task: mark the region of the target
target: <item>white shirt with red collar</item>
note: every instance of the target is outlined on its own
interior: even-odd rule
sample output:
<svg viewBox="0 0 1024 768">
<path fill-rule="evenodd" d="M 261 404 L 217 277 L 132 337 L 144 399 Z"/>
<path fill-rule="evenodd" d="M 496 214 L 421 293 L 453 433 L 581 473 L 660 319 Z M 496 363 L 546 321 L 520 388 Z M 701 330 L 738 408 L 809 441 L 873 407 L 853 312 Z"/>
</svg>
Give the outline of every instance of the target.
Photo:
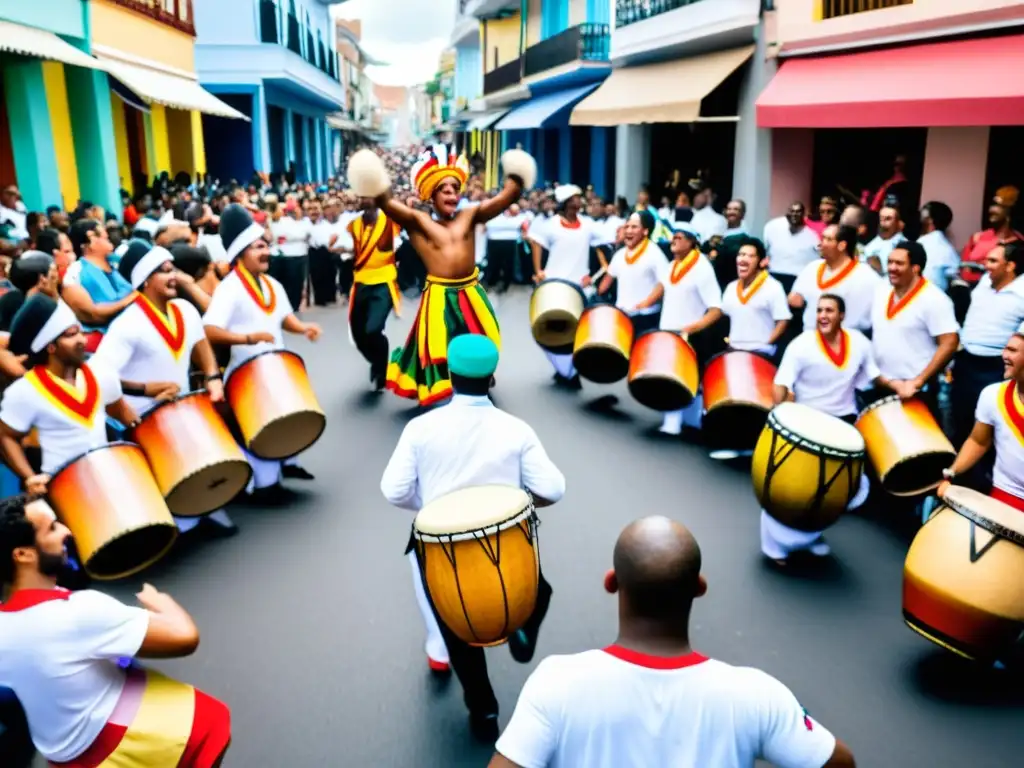
<svg viewBox="0 0 1024 768">
<path fill-rule="evenodd" d="M 629 766 L 705 768 L 749 768 L 756 759 L 764 759 L 781 768 L 820 768 L 833 754 L 836 738 L 808 715 L 790 690 L 775 678 L 757 669 L 733 666 L 695 653 L 675 658 L 653 657 L 617 646 L 577 654 L 548 657 L 536 668 L 524 686 L 511 721 L 497 743 L 497 751 L 522 768 L 622 768 Z"/>
<path fill-rule="evenodd" d="M 994 432 L 995 463 L 993 470 L 993 487 L 1011 496 L 1018 502 L 1013 504 L 1019 508 L 1024 507 L 1024 407 L 1016 393 L 1016 381 L 1010 380 L 989 385 L 982 390 L 977 404 L 975 417 L 978 422 L 991 426 Z"/>
</svg>

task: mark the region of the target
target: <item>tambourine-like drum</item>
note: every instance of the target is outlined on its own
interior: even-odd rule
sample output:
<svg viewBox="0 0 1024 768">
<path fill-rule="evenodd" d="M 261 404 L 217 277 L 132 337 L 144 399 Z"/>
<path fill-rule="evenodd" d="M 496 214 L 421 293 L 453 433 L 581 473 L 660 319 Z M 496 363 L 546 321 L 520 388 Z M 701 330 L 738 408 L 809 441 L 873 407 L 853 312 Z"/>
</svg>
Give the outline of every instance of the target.
<svg viewBox="0 0 1024 768">
<path fill-rule="evenodd" d="M 755 494 L 769 515 L 793 529 L 811 532 L 824 530 L 837 520 L 858 491 L 865 453 L 864 439 L 854 427 L 839 419 L 807 406 L 785 401 L 772 410 L 754 450 L 751 471 Z"/>
<path fill-rule="evenodd" d="M 145 569 L 160 559 L 172 546 L 177 536 L 177 529 L 143 452 L 137 445 L 126 442 L 115 442 L 87 452 L 66 464 L 53 474 L 48 487 L 48 499 L 58 517 L 71 531 L 85 570 L 96 580 L 111 580 L 126 577 Z"/>
<path fill-rule="evenodd" d="M 765 425 L 768 414 L 774 406 L 773 387 L 777 367 L 761 354 L 741 350 L 727 350 L 711 358 L 707 363 L 702 380 L 704 408 L 702 427 L 707 440 L 716 446 L 747 450 L 754 446 Z"/>
<path fill-rule="evenodd" d="M 628 385 L 631 395 L 641 404 L 654 410 L 663 412 L 680 410 L 690 404 L 696 396 L 699 385 L 699 374 L 696 354 L 692 346 L 677 333 L 669 331 L 655 330 L 642 334 L 633 346 L 628 376 Z"/>
<path fill-rule="evenodd" d="M 413 529 L 415 544 L 426 587 L 437 613 L 454 634 L 471 645 L 486 646 L 501 644 L 514 632 L 523 626 L 534 611 L 539 583 L 539 558 L 537 542 L 537 522 L 532 501 L 522 489 L 504 486 L 479 486 L 456 491 L 425 506 L 416 517 Z"/>
<path fill-rule="evenodd" d="M 225 506 L 247 486 L 252 470 L 206 391 L 199 391 L 183 395 L 171 401 L 159 404 L 147 412 L 131 436 L 146 455 L 154 476 L 171 512 L 178 517 L 201 516 Z"/>
<path fill-rule="evenodd" d="M 894 496 L 915 496 L 934 489 L 942 482 L 944 469 L 951 465 L 956 456 L 956 452 L 925 403 L 916 399 L 905 401 L 894 395 L 878 401 L 867 407 L 859 416 L 856 427 L 864 438 L 869 459 L 877 474 L 882 488 Z"/>
<path fill-rule="evenodd" d="M 297 455 L 315 443 L 324 431 L 326 418 L 313 390 L 302 359 L 295 353 L 284 350 L 271 350 L 252 357 L 232 372 L 225 385 L 226 398 L 236 419 L 246 447 L 253 455 L 266 460 L 281 460 Z"/>
<path fill-rule="evenodd" d="M 554 278 L 542 281 L 533 291 L 530 302 L 530 325 L 534 339 L 542 348 L 554 352 L 571 351 L 575 340 L 578 324 L 586 305 L 585 295 L 579 286 L 567 280 Z"/>
<path fill-rule="evenodd" d="M 581 317 L 577 329 L 573 351 L 573 363 L 580 376 L 595 383 L 608 384 L 622 380 L 628 374 L 634 337 L 633 322 L 626 313 L 611 305 L 599 305 L 586 310 Z"/>
<path fill-rule="evenodd" d="M 1002 502 L 966 488 L 953 486 L 946 493 L 944 502 L 917 533 L 909 549 L 904 565 L 903 612 L 907 625 L 930 640 L 962 656 L 988 662 L 1013 658 L 1019 660 L 1024 649 L 1024 513 Z"/>
</svg>

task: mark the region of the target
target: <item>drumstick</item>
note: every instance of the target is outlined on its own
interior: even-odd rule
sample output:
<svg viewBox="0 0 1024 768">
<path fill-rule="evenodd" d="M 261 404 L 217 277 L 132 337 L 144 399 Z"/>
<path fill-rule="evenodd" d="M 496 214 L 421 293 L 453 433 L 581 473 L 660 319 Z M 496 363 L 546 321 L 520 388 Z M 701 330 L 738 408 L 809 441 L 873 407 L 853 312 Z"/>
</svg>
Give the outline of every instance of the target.
<svg viewBox="0 0 1024 768">
<path fill-rule="evenodd" d="M 584 288 L 584 294 L 588 300 L 596 294 L 597 290 L 594 283 L 602 277 L 607 271 L 607 265 L 599 269 L 594 275 L 590 277 L 591 284 Z"/>
</svg>

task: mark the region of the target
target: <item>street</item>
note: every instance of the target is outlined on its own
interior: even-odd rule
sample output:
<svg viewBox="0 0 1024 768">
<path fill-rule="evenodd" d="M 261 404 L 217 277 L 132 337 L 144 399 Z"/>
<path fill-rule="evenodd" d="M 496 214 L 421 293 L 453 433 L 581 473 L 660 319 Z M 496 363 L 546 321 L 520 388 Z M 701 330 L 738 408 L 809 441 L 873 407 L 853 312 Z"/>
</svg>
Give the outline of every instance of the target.
<svg viewBox="0 0 1024 768">
<path fill-rule="evenodd" d="M 632 402 L 623 383 L 609 388 L 586 383 L 579 394 L 553 389 L 549 365 L 531 339 L 527 322 L 528 291 L 520 289 L 495 300 L 503 329 L 503 357 L 497 373 L 496 403 L 531 424 L 568 480 L 564 501 L 541 512 L 540 544 L 543 566 L 555 592 L 533 664 L 519 666 L 502 647 L 487 652 L 505 725 L 528 673 L 544 656 L 605 646 L 615 639 L 616 601 L 601 588 L 616 537 L 626 523 L 645 514 L 665 514 L 689 525 L 702 547 L 709 593 L 694 605 L 693 647 L 725 662 L 762 668 L 787 683 L 810 713 L 850 745 L 862 766 L 884 768 L 907 765 L 988 768 L 1018 764 L 1024 751 L 1024 691 L 1010 679 L 963 664 L 905 628 L 901 616 L 902 564 L 913 527 L 848 516 L 829 532 L 836 562 L 814 576 L 775 572 L 759 557 L 758 512 L 747 468 L 714 463 L 699 447 L 657 435 L 659 416 Z M 412 516 L 389 506 L 379 492 L 380 475 L 414 406 L 389 394 L 369 394 L 368 367 L 348 341 L 343 308 L 305 313 L 325 328 L 321 343 L 290 342 L 304 356 L 329 425 L 321 440 L 302 460 L 317 480 L 287 483 L 298 492 L 294 504 L 280 509 L 232 508 L 242 533 L 232 540 L 204 543 L 163 561 L 143 576 L 192 612 L 202 632 L 201 648 L 193 658 L 154 665 L 228 702 L 233 714 L 233 745 L 224 766 L 280 768 L 485 765 L 492 749 L 472 742 L 458 683 L 430 677 L 408 563 L 402 555 Z M 416 300 L 404 299 L 405 320 L 390 323 L 392 343 L 403 341 Z M 111 592 L 128 601 L 143 577 L 110 586 Z M 607 394 L 619 397 L 611 410 L 590 405 Z"/>
</svg>

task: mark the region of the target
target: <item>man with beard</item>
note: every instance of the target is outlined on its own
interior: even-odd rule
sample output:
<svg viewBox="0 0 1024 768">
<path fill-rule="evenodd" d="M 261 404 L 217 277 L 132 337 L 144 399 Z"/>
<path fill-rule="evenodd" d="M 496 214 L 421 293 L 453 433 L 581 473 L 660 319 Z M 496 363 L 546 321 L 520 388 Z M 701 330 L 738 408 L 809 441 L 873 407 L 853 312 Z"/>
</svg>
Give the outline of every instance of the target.
<svg viewBox="0 0 1024 768">
<path fill-rule="evenodd" d="M 500 345 L 499 324 L 485 292 L 480 286 L 475 249 L 476 228 L 499 215 L 535 183 L 537 169 L 533 157 L 520 150 L 509 150 L 502 155 L 502 167 L 507 179 L 501 192 L 480 204 L 457 211 L 460 193 L 465 186 L 470 171 L 464 156 L 457 156 L 450 145 L 436 145 L 423 153 L 411 173 L 420 200 L 432 202 L 435 213 L 433 218 L 394 199 L 390 192 L 391 181 L 382 160 L 371 150 L 357 151 L 349 161 L 348 177 L 353 190 L 361 196 L 375 198 L 379 207 L 405 231 L 429 273 L 418 313 L 404 347 L 394 351 L 387 370 L 387 387 L 400 396 L 418 400 L 421 406 L 437 403 L 451 397 L 452 389 L 447 362 L 448 340 L 465 333 L 484 334 Z"/>
<path fill-rule="evenodd" d="M 756 352 L 775 358 L 778 345 L 785 333 L 792 316 L 782 284 L 768 273 L 768 260 L 764 245 L 758 238 L 745 237 L 736 257 L 737 279 L 728 285 L 723 292 L 722 311 L 730 320 L 729 345 L 732 349 Z"/>
<path fill-rule="evenodd" d="M 884 206 L 879 213 L 878 232 L 874 238 L 866 244 L 863 250 L 863 258 L 878 274 L 883 275 L 887 273 L 887 259 L 892 250 L 907 240 L 902 231 L 902 223 L 899 210 L 893 206 Z"/>
<path fill-rule="evenodd" d="M 985 262 L 989 252 L 1004 243 L 1022 240 L 1023 236 L 1013 228 L 1012 215 L 1019 197 L 1019 190 L 1012 186 L 1005 186 L 998 189 L 988 210 L 988 219 L 990 227 L 973 235 L 963 249 L 962 261 L 968 263 L 961 269 L 960 278 L 972 286 L 981 280 L 986 271 Z"/>
<path fill-rule="evenodd" d="M 661 302 L 664 291 L 660 279 L 667 267 L 668 261 L 660 247 L 649 238 L 656 224 L 654 218 L 647 210 L 632 213 L 627 221 L 624 230 L 624 246 L 615 253 L 608 267 L 608 271 L 599 284 L 598 293 L 605 294 L 616 281 L 616 306 L 632 318 L 635 336 L 658 327 Z"/>
<path fill-rule="evenodd" d="M 64 568 L 70 533 L 45 502 L 32 502 L 18 495 L 0 502 L 0 588 L 10 587 L 9 599 L 0 606 L 0 685 L 12 689 L 26 711 L 31 741 L 52 767 L 81 768 L 130 765 L 151 768 L 217 768 L 230 744 L 230 712 L 224 704 L 191 687 L 140 667 L 121 668 L 120 659 L 185 657 L 195 652 L 200 637 L 192 617 L 171 598 L 147 584 L 137 596 L 141 607 L 132 607 L 94 590 L 71 592 L 57 587 L 57 578 Z"/>
</svg>

